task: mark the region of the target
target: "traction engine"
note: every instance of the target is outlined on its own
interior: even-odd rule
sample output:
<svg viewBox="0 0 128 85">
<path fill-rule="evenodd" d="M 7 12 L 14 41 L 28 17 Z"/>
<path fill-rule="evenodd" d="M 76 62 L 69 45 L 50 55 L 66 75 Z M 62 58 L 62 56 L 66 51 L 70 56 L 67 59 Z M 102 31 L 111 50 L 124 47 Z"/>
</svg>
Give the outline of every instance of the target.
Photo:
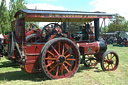
<svg viewBox="0 0 128 85">
<path fill-rule="evenodd" d="M 18 63 L 23 71 L 27 72 L 28 73 L 34 73 L 43 72 L 51 79 L 67 78 L 71 77 L 76 73 L 78 69 L 80 64 L 84 64 L 84 66 L 89 67 L 93 67 L 100 63 L 103 71 L 111 71 L 116 70 L 118 66 L 119 60 L 117 53 L 113 51 L 106 51 L 107 49 L 107 45 L 105 41 L 100 37 L 99 22 L 99 18 L 112 18 L 112 16 L 113 15 L 100 12 L 87 12 L 65 11 L 60 11 L 38 10 L 31 10 L 27 9 L 27 10 L 22 9 L 17 12 L 15 16 L 16 20 L 12 22 L 12 26 L 11 30 L 12 30 L 4 40 L 4 41 L 5 42 L 0 44 L 0 56 L 6 56 L 6 58 L 10 60 L 14 63 Z M 80 33 L 72 33 L 70 30 L 69 26 L 69 22 L 80 22 L 82 23 L 87 22 L 91 22 L 94 21 L 94 32 L 89 28 L 91 28 L 89 24 L 85 24 L 82 29 Z M 31 25 L 35 26 L 37 29 L 25 30 L 25 22 L 31 22 L 29 21 L 36 22 L 57 22 L 59 23 L 50 23 L 46 25 L 41 29 L 38 28 L 39 27 L 33 24 L 29 24 L 31 28 L 32 27 Z M 5 49 L 7 46 L 7 50 Z M 60 23 L 58 22 L 61 22 L 61 26 Z"/>
</svg>

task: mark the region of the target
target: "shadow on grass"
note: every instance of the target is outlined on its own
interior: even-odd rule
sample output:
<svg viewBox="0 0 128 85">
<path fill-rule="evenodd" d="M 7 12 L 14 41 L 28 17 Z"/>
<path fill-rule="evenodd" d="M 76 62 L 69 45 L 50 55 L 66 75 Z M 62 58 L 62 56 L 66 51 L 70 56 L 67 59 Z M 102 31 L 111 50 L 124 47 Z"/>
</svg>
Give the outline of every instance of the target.
<svg viewBox="0 0 128 85">
<path fill-rule="evenodd" d="M 40 73 L 30 74 L 23 71 L 14 71 L 10 72 L 0 73 L 0 81 L 7 80 L 7 81 L 16 80 L 23 80 L 36 81 L 34 82 L 49 80 L 49 78 L 44 74 L 46 73 Z M 84 65 L 80 65 L 80 66 L 77 72 L 82 72 L 82 70 L 86 70 L 89 71 L 90 69 L 94 69 L 94 72 L 101 72 L 103 71 L 97 68 L 99 67 L 85 67 Z M 19 68 L 19 65 L 17 65 L 14 63 L 7 61 L 6 62 L 2 62 L 1 61 L 2 65 L 0 65 L 0 68 L 4 68 L 9 67 Z"/>
<path fill-rule="evenodd" d="M 115 44 L 112 45 L 115 47 L 128 47 L 128 46 L 121 45 Z"/>
<path fill-rule="evenodd" d="M 5 80 L 9 81 L 14 80 L 24 80 L 37 81 L 35 82 L 39 81 L 43 81 L 48 80 L 50 79 L 43 73 L 36 73 L 30 74 L 25 72 L 21 70 L 22 71 L 14 71 L 10 72 L 0 73 L 0 81 Z M 18 65 L 15 63 L 13 63 L 9 61 L 4 61 L 6 62 L 0 62 L 1 63 L 0 68 L 0 69 L 3 68 L 13 67 L 15 70 L 15 68 L 19 68 L 20 69 L 19 65 Z"/>
<path fill-rule="evenodd" d="M 16 80 L 28 80 L 38 82 L 38 81 L 42 81 L 49 80 L 49 78 L 43 73 L 29 74 L 22 71 L 12 71 L 14 72 L 10 72 L 0 73 L 0 81 L 7 80 L 7 81 Z"/>
<path fill-rule="evenodd" d="M 83 65 L 81 65 L 78 70 L 77 72 L 81 72 L 83 70 L 96 69 L 98 67 L 86 67 Z"/>
<path fill-rule="evenodd" d="M 89 71 L 90 69 L 94 69 L 94 72 L 104 72 L 102 70 L 97 67 L 86 67 L 83 65 L 81 65 L 78 70 L 77 72 L 82 72 L 80 71 L 85 70 Z"/>
<path fill-rule="evenodd" d="M 99 69 L 98 69 L 93 72 L 103 72 L 103 70 Z"/>
<path fill-rule="evenodd" d="M 7 61 L 5 62 L 1 62 L 2 65 L 0 65 L 0 68 L 9 67 L 20 68 L 18 67 L 20 66 L 15 63 L 9 62 L 11 61 Z"/>
<path fill-rule="evenodd" d="M 14 72 L 10 72 L 0 73 L 0 81 L 7 80 L 7 81 L 11 81 L 14 80 L 12 81 L 17 80 L 26 80 L 38 82 L 47 80 L 51 80 L 44 74 L 46 73 L 38 73 L 30 74 L 23 71 L 12 71 Z M 81 65 L 77 72 L 81 72 L 83 70 L 96 69 L 94 72 L 102 72 L 102 70 L 100 70 L 96 67 L 86 67 L 83 65 Z"/>
</svg>

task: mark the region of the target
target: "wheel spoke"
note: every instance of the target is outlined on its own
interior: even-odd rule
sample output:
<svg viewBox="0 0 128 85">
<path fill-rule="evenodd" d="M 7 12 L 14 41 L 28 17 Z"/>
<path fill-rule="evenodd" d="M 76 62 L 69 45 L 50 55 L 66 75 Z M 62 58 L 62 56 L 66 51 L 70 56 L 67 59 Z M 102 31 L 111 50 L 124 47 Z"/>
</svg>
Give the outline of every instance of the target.
<svg viewBox="0 0 128 85">
<path fill-rule="evenodd" d="M 116 60 L 117 59 L 113 60 L 115 63 Z"/>
<path fill-rule="evenodd" d="M 54 61 L 50 63 L 45 67 L 47 67 L 51 66 L 54 62 Z"/>
<path fill-rule="evenodd" d="M 90 60 L 85 60 L 85 62 L 88 62 Z"/>
<path fill-rule="evenodd" d="M 61 75 L 63 75 L 63 63 L 61 66 Z"/>
<path fill-rule="evenodd" d="M 110 56 L 112 59 L 112 54 Z"/>
<path fill-rule="evenodd" d="M 94 63 L 96 63 L 96 60 L 93 60 Z"/>
<path fill-rule="evenodd" d="M 108 71 L 109 69 L 109 63 L 108 65 Z"/>
<path fill-rule="evenodd" d="M 65 59 L 71 61 L 76 61 L 76 59 Z"/>
<path fill-rule="evenodd" d="M 56 60 L 56 58 L 43 58 L 46 60 Z"/>
<path fill-rule="evenodd" d="M 64 45 L 63 43 L 62 55 L 64 55 Z"/>
<path fill-rule="evenodd" d="M 108 58 L 107 60 L 106 58 L 105 61 L 109 62 Z"/>
<path fill-rule="evenodd" d="M 69 63 L 70 62 L 65 61 L 65 63 L 71 67 L 73 66 Z"/>
<path fill-rule="evenodd" d="M 57 69 L 56 76 L 58 76 L 59 69 L 59 65 L 58 64 Z"/>
<path fill-rule="evenodd" d="M 109 59 L 105 57 L 104 60 L 108 60 Z"/>
<path fill-rule="evenodd" d="M 109 63 L 105 68 L 107 69 L 109 65 Z"/>
<path fill-rule="evenodd" d="M 89 62 L 89 66 L 93 64 L 92 63 L 90 59 Z"/>
<path fill-rule="evenodd" d="M 70 72 L 68 68 L 64 65 L 63 65 L 68 72 Z"/>
<path fill-rule="evenodd" d="M 53 46 L 51 46 L 58 56 L 60 55 L 57 51 Z"/>
<path fill-rule="evenodd" d="M 94 59 L 96 57 L 92 55 L 91 55 Z"/>
<path fill-rule="evenodd" d="M 53 71 L 57 66 L 59 64 L 56 64 L 49 72 Z"/>
<path fill-rule="evenodd" d="M 47 52 L 53 56 L 54 56 L 54 54 L 48 50 Z"/>
<path fill-rule="evenodd" d="M 113 57 L 111 53 L 111 61 L 114 56 L 113 54 Z"/>
<path fill-rule="evenodd" d="M 111 64 L 112 69 L 113 69 L 113 65 Z"/>
<path fill-rule="evenodd" d="M 85 59 L 89 59 L 89 57 L 85 57 Z"/>
<path fill-rule="evenodd" d="M 114 54 L 111 58 L 111 61 L 115 56 Z"/>
<path fill-rule="evenodd" d="M 66 58 L 70 56 L 71 54 L 71 53 L 66 56 L 64 57 Z"/>
<path fill-rule="evenodd" d="M 64 55 L 69 51 L 71 47 L 69 47 L 64 54 Z"/>
<path fill-rule="evenodd" d="M 105 65 L 107 62 L 104 62 Z"/>
<path fill-rule="evenodd" d="M 91 59 L 90 62 L 91 63 L 92 63 Z"/>
<path fill-rule="evenodd" d="M 88 59 L 89 57 L 89 55 L 85 55 L 87 56 Z"/>
<path fill-rule="evenodd" d="M 107 54 L 107 59 L 109 59 L 108 55 Z"/>
</svg>

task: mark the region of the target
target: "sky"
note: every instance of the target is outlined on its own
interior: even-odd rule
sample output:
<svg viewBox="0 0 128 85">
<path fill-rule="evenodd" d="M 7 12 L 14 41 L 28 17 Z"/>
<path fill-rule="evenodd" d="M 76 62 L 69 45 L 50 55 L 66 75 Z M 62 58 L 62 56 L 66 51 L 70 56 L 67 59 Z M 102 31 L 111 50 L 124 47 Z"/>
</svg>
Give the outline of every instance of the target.
<svg viewBox="0 0 128 85">
<path fill-rule="evenodd" d="M 112 14 L 117 13 L 121 15 L 122 16 L 124 16 L 128 21 L 128 0 L 25 0 L 27 3 L 27 7 L 30 9 L 35 9 L 36 6 L 37 9 L 48 10 L 61 10 L 76 11 L 99 11 L 103 12 L 112 13 Z M 6 0 L 7 6 L 9 5 L 9 1 L 11 0 Z"/>
<path fill-rule="evenodd" d="M 59 10 L 63 10 L 78 11 L 86 11 L 84 10 L 89 11 L 92 9 L 89 7 L 90 5 L 86 3 L 90 3 L 91 0 L 35 0 L 37 1 L 33 0 L 26 0 L 28 4 L 28 7 L 32 5 L 36 5 L 38 9 L 39 6 L 39 9 L 53 9 L 54 7 Z M 30 7 L 33 8 L 35 7 Z"/>
<path fill-rule="evenodd" d="M 33 9 L 37 8 L 35 9 L 46 10 L 61 10 L 76 11 L 90 11 L 88 12 L 92 11 L 90 12 L 99 11 L 113 14 L 117 13 L 124 17 L 125 17 L 126 20 L 128 20 L 128 0 L 25 0 L 27 3 L 26 7 L 27 6 L 29 9 Z M 6 0 L 7 6 L 9 5 L 9 1 L 11 0 Z"/>
<path fill-rule="evenodd" d="M 36 7 L 37 9 L 52 10 L 61 10 L 76 11 L 98 11 L 110 13 L 114 14 L 117 13 L 121 15 L 122 16 L 124 16 L 128 21 L 128 0 L 26 0 L 27 4 L 27 7 L 31 9 L 34 9 Z"/>
</svg>

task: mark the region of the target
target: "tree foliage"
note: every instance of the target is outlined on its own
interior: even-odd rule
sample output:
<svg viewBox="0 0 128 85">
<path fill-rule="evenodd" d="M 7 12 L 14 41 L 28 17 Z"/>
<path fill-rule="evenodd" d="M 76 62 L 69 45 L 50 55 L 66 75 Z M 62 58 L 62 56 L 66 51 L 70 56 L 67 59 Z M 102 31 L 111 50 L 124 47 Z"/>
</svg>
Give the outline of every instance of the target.
<svg viewBox="0 0 128 85">
<path fill-rule="evenodd" d="M 9 17 L 10 19 L 9 15 L 6 5 L 6 1 L 4 0 L 2 0 L 0 6 L 0 33 L 5 34 L 5 32 L 7 32 L 11 26 L 10 27 Z"/>
<path fill-rule="evenodd" d="M 11 21 L 15 20 L 14 16 L 17 11 L 21 9 L 25 9 L 28 8 L 24 5 L 26 5 L 26 2 L 23 0 L 10 0 L 9 7 L 9 9 L 7 9 L 6 2 L 6 0 L 2 0 L 0 4 L 0 33 L 4 34 L 9 31 L 11 30 Z"/>
<path fill-rule="evenodd" d="M 10 3 L 9 9 L 10 21 L 14 20 L 15 19 L 14 16 L 17 11 L 21 9 L 25 9 L 28 8 L 24 5 L 26 5 L 26 2 L 23 0 L 15 0 L 17 1 L 11 0 Z"/>
<path fill-rule="evenodd" d="M 122 31 L 126 31 L 128 28 L 128 22 L 125 20 L 126 19 L 118 14 L 115 14 L 115 17 L 109 21 L 111 22 L 108 26 L 109 30 L 108 28 L 108 32 Z"/>
<path fill-rule="evenodd" d="M 127 31 L 128 33 L 128 21 L 125 21 L 124 23 L 124 27 L 123 25 L 125 31 Z"/>
</svg>

